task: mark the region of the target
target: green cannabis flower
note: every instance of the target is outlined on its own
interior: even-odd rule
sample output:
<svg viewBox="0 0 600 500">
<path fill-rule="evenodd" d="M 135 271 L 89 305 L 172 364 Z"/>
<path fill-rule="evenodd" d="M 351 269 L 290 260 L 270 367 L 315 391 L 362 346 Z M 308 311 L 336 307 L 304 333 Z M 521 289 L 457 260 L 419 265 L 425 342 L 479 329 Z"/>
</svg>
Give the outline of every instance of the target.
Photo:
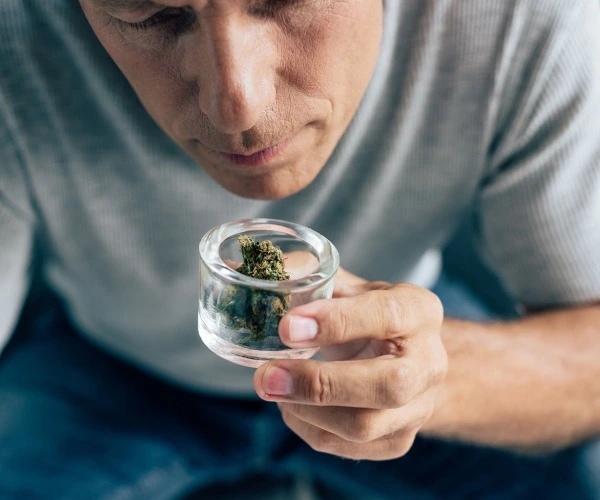
<svg viewBox="0 0 600 500">
<path fill-rule="evenodd" d="M 264 341 L 267 337 L 274 337 L 278 340 L 278 323 L 290 307 L 290 295 L 279 292 L 239 286 L 235 287 L 229 286 L 222 294 L 218 306 L 221 313 L 225 318 L 226 327 L 238 330 L 247 330 L 251 335 L 237 342 L 242 346 Z M 241 235 L 237 238 L 241 248 L 243 263 L 236 271 L 249 277 L 273 281 L 284 281 L 289 280 L 289 275 L 285 272 L 283 252 L 269 240 L 258 242 L 249 236 Z"/>
<path fill-rule="evenodd" d="M 243 264 L 236 270 L 240 273 L 250 277 L 274 281 L 282 281 L 289 280 L 289 276 L 285 271 L 283 254 L 280 248 L 274 245 L 270 240 L 265 240 L 259 243 L 249 236 L 241 235 L 237 238 L 242 252 Z"/>
</svg>

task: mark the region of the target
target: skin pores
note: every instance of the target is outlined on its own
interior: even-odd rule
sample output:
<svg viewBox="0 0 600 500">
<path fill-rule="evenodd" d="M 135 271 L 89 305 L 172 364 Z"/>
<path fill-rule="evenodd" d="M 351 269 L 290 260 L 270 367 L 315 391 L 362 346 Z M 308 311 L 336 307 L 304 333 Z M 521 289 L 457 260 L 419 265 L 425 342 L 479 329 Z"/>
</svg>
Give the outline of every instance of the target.
<svg viewBox="0 0 600 500">
<path fill-rule="evenodd" d="M 382 0 L 161 0 L 160 5 L 148 2 L 127 0 L 79 0 L 98 38 L 130 83 L 150 115 L 167 134 L 225 188 L 241 196 L 259 199 L 276 199 L 291 195 L 307 186 L 321 170 L 353 117 L 373 72 L 380 47 L 382 26 Z"/>
</svg>

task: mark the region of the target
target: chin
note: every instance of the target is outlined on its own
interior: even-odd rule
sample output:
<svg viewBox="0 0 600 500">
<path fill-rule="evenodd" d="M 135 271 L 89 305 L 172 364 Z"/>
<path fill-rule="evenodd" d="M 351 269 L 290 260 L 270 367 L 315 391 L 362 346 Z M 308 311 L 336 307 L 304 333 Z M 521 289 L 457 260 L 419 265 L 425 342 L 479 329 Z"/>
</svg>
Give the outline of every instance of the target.
<svg viewBox="0 0 600 500">
<path fill-rule="evenodd" d="M 210 176 L 225 189 L 230 192 L 241 197 L 258 200 L 277 200 L 289 197 L 301 191 L 309 185 L 317 175 L 318 171 L 309 173 L 305 172 L 298 174 L 292 171 L 285 170 L 267 173 L 260 175 L 245 176 L 233 175 L 231 173 L 210 169 L 206 169 Z"/>
<path fill-rule="evenodd" d="M 222 187 L 236 195 L 249 199 L 262 200 L 266 201 L 283 199 L 293 195 L 299 192 L 306 187 L 308 183 L 297 185 L 293 185 L 280 183 L 266 182 L 261 182 L 257 180 L 248 182 L 220 183 Z"/>
</svg>

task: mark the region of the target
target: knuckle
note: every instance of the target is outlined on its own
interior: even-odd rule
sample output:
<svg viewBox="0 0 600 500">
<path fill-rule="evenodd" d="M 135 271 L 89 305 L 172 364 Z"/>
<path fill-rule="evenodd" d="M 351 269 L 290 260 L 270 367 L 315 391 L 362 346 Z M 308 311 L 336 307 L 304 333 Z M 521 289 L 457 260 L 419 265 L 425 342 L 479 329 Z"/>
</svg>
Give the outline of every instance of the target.
<svg viewBox="0 0 600 500">
<path fill-rule="evenodd" d="M 428 316 L 431 318 L 432 323 L 438 327 L 442 324 L 444 317 L 444 308 L 440 298 L 435 294 L 428 290 L 424 290 L 425 296 L 424 295 L 425 302 L 425 306 L 429 312 Z"/>
<path fill-rule="evenodd" d="M 444 380 L 447 374 L 449 366 L 448 354 L 439 335 L 438 337 L 433 338 L 433 342 L 429 344 L 427 361 L 429 380 L 431 384 L 439 384 Z"/>
<path fill-rule="evenodd" d="M 350 337 L 351 331 L 351 322 L 347 312 L 348 307 L 344 307 L 346 303 L 341 303 L 339 307 L 331 307 L 328 311 L 325 318 L 325 322 L 328 327 L 327 328 L 331 343 L 339 343 Z"/>
<path fill-rule="evenodd" d="M 305 396 L 308 401 L 316 405 L 323 406 L 330 405 L 334 402 L 336 390 L 335 385 L 335 380 L 331 373 L 326 369 L 325 365 L 321 365 L 318 369 L 314 370 L 308 379 L 307 387 Z"/>
<path fill-rule="evenodd" d="M 397 297 L 395 301 L 396 305 L 396 331 L 401 332 L 408 331 L 412 331 L 416 328 L 422 327 L 426 325 L 434 325 L 436 330 L 440 329 L 444 316 L 444 310 L 443 305 L 439 297 L 429 290 L 410 284 L 403 283 L 395 287 Z"/>
<path fill-rule="evenodd" d="M 405 322 L 404 317 L 405 311 L 403 307 L 401 306 L 400 301 L 396 294 L 383 292 L 380 296 L 380 300 L 378 302 L 378 316 L 381 321 L 381 329 L 393 334 L 402 333 L 404 328 Z"/>
<path fill-rule="evenodd" d="M 385 407 L 390 408 L 397 408 L 406 405 L 409 401 L 410 396 L 408 388 L 410 381 L 410 369 L 404 364 L 399 364 L 387 370 L 382 389 L 382 396 L 381 398 Z"/>
</svg>

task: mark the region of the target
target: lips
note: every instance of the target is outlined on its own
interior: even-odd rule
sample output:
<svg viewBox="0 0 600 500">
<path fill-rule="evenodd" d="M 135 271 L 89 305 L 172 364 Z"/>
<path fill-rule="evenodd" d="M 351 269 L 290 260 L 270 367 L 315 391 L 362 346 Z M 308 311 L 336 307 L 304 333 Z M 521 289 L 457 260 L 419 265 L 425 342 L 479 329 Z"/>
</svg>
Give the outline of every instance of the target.
<svg viewBox="0 0 600 500">
<path fill-rule="evenodd" d="M 281 155 L 297 134 L 295 133 L 282 140 L 274 141 L 271 146 L 264 148 L 259 148 L 255 147 L 251 150 L 247 149 L 227 148 L 226 150 L 219 148 L 214 148 L 206 146 L 202 141 L 197 140 L 195 141 L 214 156 L 218 156 L 220 159 L 235 165 L 260 166 L 268 164 L 272 160 Z"/>
<path fill-rule="evenodd" d="M 269 147 L 250 154 L 230 153 L 220 153 L 234 164 L 255 166 L 264 165 L 281 153 L 289 143 L 290 139 L 288 138 Z"/>
</svg>

